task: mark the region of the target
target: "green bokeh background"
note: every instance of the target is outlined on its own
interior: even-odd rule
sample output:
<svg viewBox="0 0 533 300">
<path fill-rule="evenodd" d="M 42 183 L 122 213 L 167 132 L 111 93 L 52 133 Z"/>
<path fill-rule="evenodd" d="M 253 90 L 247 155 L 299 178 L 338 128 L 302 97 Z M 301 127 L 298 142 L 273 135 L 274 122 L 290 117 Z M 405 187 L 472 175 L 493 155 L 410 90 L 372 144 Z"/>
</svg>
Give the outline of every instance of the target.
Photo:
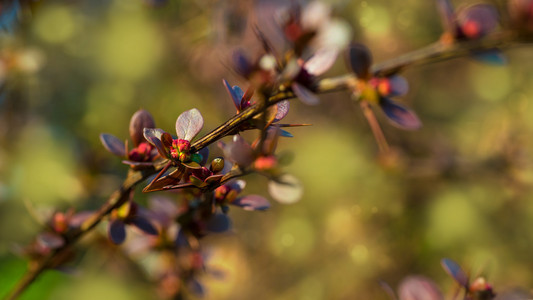
<svg viewBox="0 0 533 300">
<path fill-rule="evenodd" d="M 525 46 L 505 51 L 510 63 L 505 66 L 489 66 L 466 58 L 408 69 L 404 74 L 410 84 L 410 92 L 401 100 L 416 110 L 425 126 L 416 132 L 404 132 L 393 127 L 378 113 L 386 135 L 396 154 L 393 158 L 381 159 L 367 123 L 358 107 L 342 92 L 320 96 L 323 102 L 315 108 L 292 102 L 288 122 L 313 123 L 312 127 L 290 129 L 295 137 L 281 141 L 280 150 L 294 153 L 294 161 L 286 169 L 299 178 L 306 189 L 302 201 L 292 205 L 275 204 L 266 214 L 231 209 L 235 233 L 207 238 L 204 245 L 212 253 L 207 263 L 227 271 L 224 280 L 204 276 L 208 299 L 388 299 L 377 283 L 381 278 L 395 287 L 408 274 L 422 274 L 433 278 L 448 295 L 455 287 L 438 263 L 443 256 L 455 259 L 474 275 L 485 274 L 498 292 L 516 286 L 533 287 L 533 201 L 533 138 L 533 51 Z M 247 84 L 230 70 L 231 51 L 239 46 L 254 50 L 251 24 L 268 27 L 252 14 L 254 3 L 237 0 L 170 1 L 158 7 L 139 1 L 43 1 L 36 3 L 31 17 L 27 15 L 14 36 L 2 36 L 0 49 L 17 53 L 19 68 L 7 77 L 0 109 L 0 296 L 6 293 L 24 273 L 26 262 L 12 253 L 16 245 L 28 244 L 41 227 L 28 213 L 28 205 L 39 213 L 73 206 L 82 209 L 96 209 L 120 183 L 128 168 L 101 147 L 98 136 L 101 131 L 127 138 L 129 117 L 141 107 L 153 113 L 157 126 L 171 132 L 178 114 L 196 106 L 206 119 L 204 134 L 235 113 L 221 82 L 222 77 L 245 88 Z M 73 276 L 51 271 L 42 276 L 20 299 L 152 299 L 156 293 L 148 281 L 121 250 L 97 243 L 105 232 L 104 225 L 82 241 Z M 352 24 L 354 39 L 368 44 L 377 63 L 435 42 L 442 32 L 433 1 L 337 1 L 330 1 L 337 15 Z M 246 192 L 267 195 L 267 183 L 262 177 L 250 176 Z M 328 74 L 332 76 L 346 73 L 342 58 Z M 148 257 L 141 265 L 151 264 Z"/>
</svg>

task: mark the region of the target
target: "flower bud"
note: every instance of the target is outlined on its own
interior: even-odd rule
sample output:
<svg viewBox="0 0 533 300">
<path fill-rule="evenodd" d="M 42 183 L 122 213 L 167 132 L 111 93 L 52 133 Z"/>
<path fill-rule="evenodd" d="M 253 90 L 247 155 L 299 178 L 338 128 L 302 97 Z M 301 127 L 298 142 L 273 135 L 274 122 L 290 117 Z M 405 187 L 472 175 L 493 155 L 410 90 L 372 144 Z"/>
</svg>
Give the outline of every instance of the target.
<svg viewBox="0 0 533 300">
<path fill-rule="evenodd" d="M 223 170 L 224 166 L 224 160 L 222 157 L 218 157 L 214 159 L 213 159 L 211 163 L 211 170 L 213 173 L 217 173 Z"/>
</svg>

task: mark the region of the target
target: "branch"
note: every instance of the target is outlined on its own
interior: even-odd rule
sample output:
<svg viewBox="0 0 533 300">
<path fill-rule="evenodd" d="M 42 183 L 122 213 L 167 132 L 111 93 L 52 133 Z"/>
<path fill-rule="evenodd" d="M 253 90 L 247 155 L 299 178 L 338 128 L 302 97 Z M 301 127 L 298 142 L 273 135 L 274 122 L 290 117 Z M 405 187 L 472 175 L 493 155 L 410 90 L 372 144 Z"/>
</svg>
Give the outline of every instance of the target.
<svg viewBox="0 0 533 300">
<path fill-rule="evenodd" d="M 506 48 L 512 45 L 517 38 L 513 33 L 503 32 L 480 40 L 468 41 L 463 41 L 450 45 L 439 43 L 434 44 L 373 66 L 372 73 L 376 76 L 389 76 L 399 72 L 410 66 L 426 64 L 447 60 L 468 55 L 485 50 Z M 55 250 L 45 257 L 34 267 L 29 269 L 24 276 L 7 296 L 6 299 L 15 299 L 45 270 L 51 267 L 56 260 L 77 241 L 94 228 L 114 209 L 120 206 L 126 201 L 131 190 L 138 184 L 142 182 L 148 177 L 155 174 L 164 167 L 160 164 L 148 170 L 138 171 L 130 170 L 127 177 L 120 188 L 111 195 L 94 216 L 84 223 L 79 230 L 66 237 L 65 245 Z M 266 107 L 271 106 L 281 101 L 295 98 L 293 91 L 283 91 L 272 96 L 262 106 L 258 103 L 252 105 L 240 113 L 234 116 L 192 144 L 191 151 L 195 152 L 232 133 L 242 124 L 264 111 Z M 337 77 L 322 79 L 317 84 L 317 93 L 323 93 L 353 89 L 353 83 L 356 79 L 354 75 L 348 74 Z"/>
</svg>

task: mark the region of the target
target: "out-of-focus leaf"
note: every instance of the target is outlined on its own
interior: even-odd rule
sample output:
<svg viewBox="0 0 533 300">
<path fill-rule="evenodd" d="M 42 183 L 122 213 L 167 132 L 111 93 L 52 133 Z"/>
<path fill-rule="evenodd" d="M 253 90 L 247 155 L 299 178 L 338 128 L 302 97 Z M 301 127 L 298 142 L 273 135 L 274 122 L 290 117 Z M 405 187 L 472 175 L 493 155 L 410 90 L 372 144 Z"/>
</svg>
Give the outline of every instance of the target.
<svg viewBox="0 0 533 300">
<path fill-rule="evenodd" d="M 17 22 L 20 9 L 20 4 L 18 0 L 10 0 L 12 1 L 7 0 L 2 2 L 0 9 L 0 29 L 8 32 L 13 33 L 15 25 Z"/>
<path fill-rule="evenodd" d="M 433 281 L 429 279 L 422 276 L 408 276 L 400 283 L 398 291 L 400 300 L 442 300 L 443 297 L 440 291 Z"/>
<path fill-rule="evenodd" d="M 469 280 L 468 277 L 461 267 L 454 261 L 448 258 L 443 258 L 441 261 L 441 265 L 446 272 L 447 273 L 453 278 L 462 286 L 466 288 L 468 288 L 469 284 Z"/>
<path fill-rule="evenodd" d="M 143 133 L 144 136 L 146 140 L 150 143 L 155 146 L 161 156 L 166 158 L 169 156 L 162 140 L 163 136 L 166 132 L 161 129 L 157 128 L 144 128 Z"/>
<path fill-rule="evenodd" d="M 135 146 L 138 146 L 140 143 L 145 141 L 143 134 L 144 128 L 155 128 L 155 122 L 151 114 L 147 111 L 141 109 L 134 113 L 130 121 L 129 130 L 130 136 Z"/>
<path fill-rule="evenodd" d="M 454 9 L 452 4 L 451 4 L 450 0 L 436 0 L 438 9 L 441 19 L 442 24 L 445 32 L 455 34 L 456 29 Z"/>
<path fill-rule="evenodd" d="M 280 135 L 284 137 L 294 137 L 291 133 L 282 129 L 280 129 Z"/>
<path fill-rule="evenodd" d="M 381 287 L 389 297 L 392 300 L 397 300 L 397 298 L 395 294 L 393 289 L 392 288 L 387 282 L 381 280 L 380 279 L 379 284 Z"/>
<path fill-rule="evenodd" d="M 291 204 L 299 201 L 303 194 L 303 188 L 299 180 L 293 176 L 289 174 L 285 174 L 278 178 L 278 181 L 270 180 L 268 186 L 268 190 L 271 196 L 277 201 L 284 204 Z"/>
<path fill-rule="evenodd" d="M 249 195 L 241 197 L 235 199 L 231 204 L 241 207 L 245 210 L 251 210 L 249 211 L 260 210 L 265 210 L 269 208 L 270 208 L 270 204 L 268 200 L 261 196 L 257 195 Z"/>
<path fill-rule="evenodd" d="M 177 247 L 189 247 L 189 243 L 186 235 L 184 231 L 180 228 L 177 233 L 176 237 L 175 244 Z"/>
<path fill-rule="evenodd" d="M 113 243 L 118 245 L 119 244 L 123 243 L 126 237 L 126 234 L 125 225 L 123 221 L 119 219 L 115 219 L 110 222 L 108 228 L 108 235 L 110 239 Z"/>
<path fill-rule="evenodd" d="M 518 289 L 514 289 L 508 291 L 498 292 L 495 298 L 493 299 L 498 300 L 516 300 L 531 299 L 533 296 L 530 292 L 524 290 Z"/>
<path fill-rule="evenodd" d="M 478 61 L 498 66 L 506 65 L 508 62 L 507 58 L 501 51 L 497 49 L 492 49 L 494 50 L 489 50 L 481 52 L 477 52 L 473 54 L 473 57 Z"/>
<path fill-rule="evenodd" d="M 37 241 L 42 245 L 48 248 L 52 249 L 56 249 L 62 247 L 65 243 L 65 242 L 64 238 L 57 234 L 50 232 L 46 232 L 39 234 L 37 237 Z"/>
<path fill-rule="evenodd" d="M 281 120 L 288 114 L 290 106 L 290 104 L 288 100 L 285 100 L 278 103 L 277 102 L 276 109 L 276 114 L 273 122 L 277 122 Z"/>
<path fill-rule="evenodd" d="M 314 55 L 308 60 L 304 63 L 304 68 L 309 74 L 313 75 L 318 76 L 324 73 L 332 67 L 336 60 L 338 55 L 338 50 L 329 46 L 328 48 L 322 48 L 316 51 Z"/>
<path fill-rule="evenodd" d="M 236 50 L 233 54 L 233 56 L 232 56 L 235 69 L 237 73 L 244 77 L 248 77 L 252 71 L 252 67 L 249 60 L 243 52 L 242 50 Z"/>
<path fill-rule="evenodd" d="M 86 221 L 88 219 L 96 213 L 92 211 L 83 211 L 78 213 L 77 213 L 72 216 L 69 221 L 69 226 L 75 228 L 76 228 L 80 227 L 82 223 Z"/>
<path fill-rule="evenodd" d="M 203 127 L 204 123 L 203 118 L 199 111 L 195 108 L 184 112 L 177 118 L 176 124 L 176 130 L 178 138 L 190 141 L 198 134 Z"/>
<path fill-rule="evenodd" d="M 209 155 L 209 151 L 208 147 L 205 147 L 198 151 L 198 152 L 202 157 L 202 159 L 200 163 L 202 166 L 206 164 L 208 160 Z"/>
<path fill-rule="evenodd" d="M 131 223 L 144 232 L 151 235 L 158 235 L 158 231 L 157 230 L 147 219 L 143 217 L 137 216 L 138 217 L 134 217 L 131 221 Z"/>
<path fill-rule="evenodd" d="M 101 134 L 100 135 L 100 139 L 104 147 L 110 152 L 115 155 L 120 156 L 122 157 L 126 155 L 126 152 L 125 145 L 121 140 L 114 136 L 110 134 L 107 134 L 103 133 Z"/>
<path fill-rule="evenodd" d="M 128 165 L 132 167 L 140 167 L 147 168 L 153 166 L 153 163 L 149 162 L 139 162 L 127 160 L 123 160 L 122 163 Z"/>
<path fill-rule="evenodd" d="M 315 105 L 319 104 L 320 101 L 318 97 L 311 91 L 302 85 L 296 82 L 294 82 L 291 86 L 292 90 L 294 93 L 298 98 L 300 100 L 304 103 L 310 105 Z"/>
<path fill-rule="evenodd" d="M 239 135 L 233 135 L 233 141 L 227 144 L 220 142 L 218 143 L 219 147 L 223 150 L 225 156 L 231 161 L 235 163 L 240 166 L 247 166 L 252 163 L 253 159 L 253 151 L 250 145 Z"/>
<path fill-rule="evenodd" d="M 393 97 L 396 96 L 404 96 L 402 95 L 408 94 L 407 93 L 409 89 L 409 83 L 403 76 L 395 75 L 388 78 L 389 85 L 390 87 L 389 96 Z"/>
<path fill-rule="evenodd" d="M 213 267 L 209 267 L 207 270 L 207 273 L 214 277 L 215 279 L 220 280 L 224 280 L 227 276 L 226 277 L 227 273 L 222 270 L 218 269 L 214 269 Z"/>
<path fill-rule="evenodd" d="M 187 286 L 190 291 L 197 296 L 202 297 L 205 295 L 205 290 L 203 286 L 199 282 L 199 281 L 193 278 L 188 281 Z"/>
<path fill-rule="evenodd" d="M 457 21 L 463 34 L 469 38 L 480 38 L 492 32 L 498 26 L 499 18 L 497 10 L 493 5 L 482 3 L 462 7 L 457 14 Z"/>
<path fill-rule="evenodd" d="M 419 129 L 422 125 L 422 124 L 417 115 L 411 110 L 397 103 L 390 99 L 385 97 L 381 97 L 379 103 L 383 111 L 390 121 L 394 125 L 400 128 L 408 130 L 412 130 Z"/>
<path fill-rule="evenodd" d="M 372 62 L 372 56 L 368 48 L 364 45 L 360 43 L 351 43 L 348 48 L 348 52 L 347 61 L 348 65 L 358 78 L 363 79 L 369 79 L 371 76 L 370 69 Z"/>
<path fill-rule="evenodd" d="M 216 233 L 222 233 L 228 231 L 231 227 L 231 221 L 227 215 L 218 213 L 216 214 L 215 214 L 207 221 L 206 228 L 208 231 Z"/>
</svg>

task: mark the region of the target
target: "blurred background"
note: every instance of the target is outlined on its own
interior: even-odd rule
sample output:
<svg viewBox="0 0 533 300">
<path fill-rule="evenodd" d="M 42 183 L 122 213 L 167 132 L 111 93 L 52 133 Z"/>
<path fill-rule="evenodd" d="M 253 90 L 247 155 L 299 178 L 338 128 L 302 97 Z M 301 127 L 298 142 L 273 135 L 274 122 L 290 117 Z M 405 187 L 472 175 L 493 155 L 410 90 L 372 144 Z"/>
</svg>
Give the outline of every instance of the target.
<svg viewBox="0 0 533 300">
<path fill-rule="evenodd" d="M 347 92 L 321 95 L 322 103 L 314 108 L 292 100 L 288 122 L 314 124 L 310 127 L 289 129 L 294 137 L 281 140 L 280 150 L 294 153 L 294 161 L 285 169 L 299 178 L 306 189 L 302 200 L 292 205 L 274 204 L 268 212 L 248 212 L 234 208 L 229 211 L 234 223 L 233 233 L 206 237 L 204 247 L 209 253 L 207 264 L 225 271 L 224 279 L 201 277 L 208 299 L 388 299 L 377 282 L 382 279 L 395 287 L 407 275 L 422 274 L 435 280 L 447 296 L 453 294 L 456 286 L 440 267 L 440 258 L 448 257 L 457 261 L 474 276 L 484 274 L 498 292 L 518 286 L 533 287 L 533 189 L 533 51 L 527 47 L 516 47 L 505 51 L 510 63 L 504 66 L 488 66 L 467 58 L 411 68 L 404 73 L 410 84 L 409 95 L 400 100 L 415 109 L 425 126 L 414 133 L 392 128 L 378 111 L 384 132 L 395 153 L 392 157 L 380 157 L 371 132 L 358 106 L 353 104 Z M 256 24 L 267 32 L 272 31 L 271 17 L 277 6 L 286 1 L 196 0 L 96 1 L 92 0 L 48 1 L 41 0 L 18 12 L 20 23 L 6 30 L 0 37 L 0 233 L 0 296 L 5 294 L 25 272 L 27 262 L 15 254 L 16 245 L 27 245 L 41 228 L 29 211 L 41 214 L 74 206 L 79 210 L 96 209 L 122 181 L 128 168 L 101 146 L 98 135 L 103 132 L 127 139 L 129 119 L 138 108 L 150 110 L 158 126 L 172 133 L 177 115 L 196 106 L 205 118 L 204 134 L 234 114 L 234 107 L 221 82 L 223 78 L 246 89 L 246 82 L 232 71 L 231 52 L 242 47 L 251 54 L 259 48 L 251 27 Z M 156 299 L 148 272 L 151 257 L 133 258 L 99 240 L 106 230 L 104 225 L 82 241 L 73 276 L 50 270 L 29 288 L 21 299 Z M 434 2 L 418 0 L 337 1 L 329 1 L 337 15 L 353 26 L 353 39 L 368 44 L 377 63 L 435 42 L 442 32 Z M 266 179 L 251 175 L 245 192 L 268 196 Z M 348 73 L 341 58 L 325 76 L 334 76 Z M 148 197 L 137 193 L 141 203 Z"/>
</svg>

